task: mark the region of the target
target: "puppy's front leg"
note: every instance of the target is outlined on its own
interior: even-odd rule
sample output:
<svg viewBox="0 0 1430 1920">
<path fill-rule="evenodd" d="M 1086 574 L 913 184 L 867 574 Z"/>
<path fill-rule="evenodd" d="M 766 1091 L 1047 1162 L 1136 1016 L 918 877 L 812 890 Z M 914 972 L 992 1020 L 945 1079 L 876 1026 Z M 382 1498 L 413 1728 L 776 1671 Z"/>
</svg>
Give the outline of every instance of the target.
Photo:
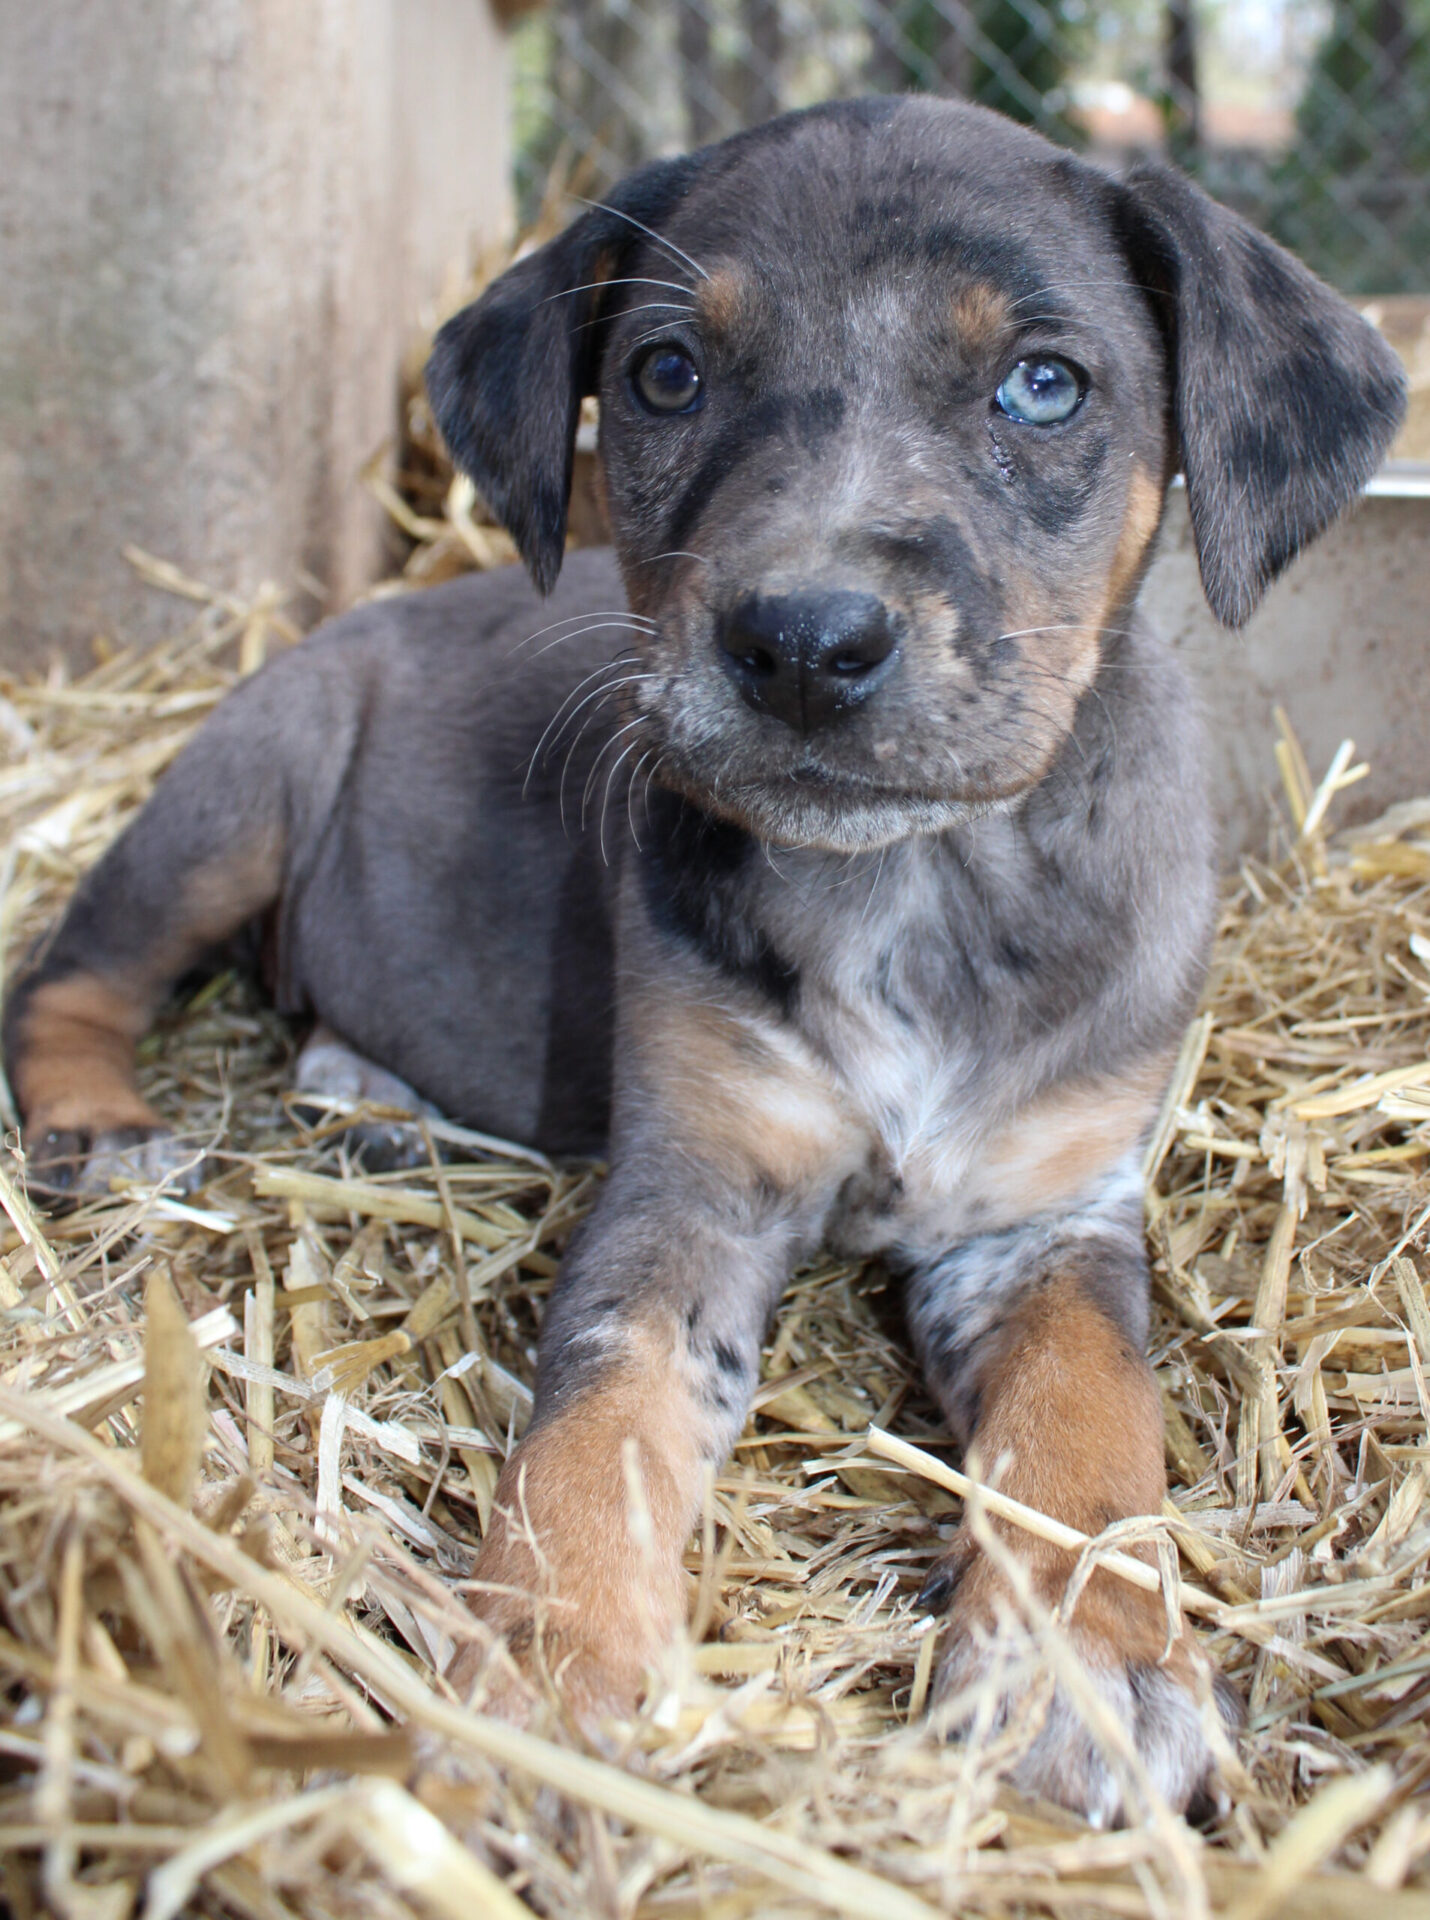
<svg viewBox="0 0 1430 1920">
<path fill-rule="evenodd" d="M 1158 1512 L 1165 1489 L 1162 1416 L 1155 1381 L 1143 1351 L 1148 1321 L 1140 1194 L 1130 1168 L 1101 1197 L 1064 1221 L 1035 1223 L 968 1243 L 913 1274 L 909 1314 L 930 1380 L 956 1429 L 976 1447 L 984 1472 L 998 1472 L 1001 1491 L 1092 1536 L 1121 1518 Z M 1213 1761 L 1200 1723 L 1195 1653 L 1185 1631 L 1169 1642 L 1162 1599 L 1105 1572 L 1097 1572 L 1080 1593 L 1064 1624 L 1091 1680 L 1128 1730 L 1155 1785 L 1175 1807 L 1186 1808 L 1203 1790 Z M 1105 1823 L 1125 1817 L 1122 1785 L 1060 1686 L 1014 1775 L 1017 1784 Z M 991 1673 L 1002 1579 L 964 1530 L 927 1581 L 924 1598 L 935 1608 L 950 1606 L 954 1636 L 939 1679 L 946 1698 Z M 1026 1562 L 1040 1597 L 1051 1607 L 1062 1600 L 1075 1557 L 1015 1528 L 997 1529 L 1008 1547 Z M 1224 1686 L 1218 1692 L 1225 1717 L 1236 1718 L 1235 1696 Z M 1017 1690 L 1003 1696 L 1005 1719 L 1019 1711 Z"/>
<path fill-rule="evenodd" d="M 738 1436 L 757 1377 L 761 1338 L 791 1262 L 790 1235 L 774 1221 L 761 1224 L 705 1196 L 705 1172 L 676 1162 L 637 1158 L 617 1168 L 595 1212 L 566 1256 L 543 1326 L 533 1422 L 498 1481 L 492 1524 L 477 1563 L 474 1609 L 506 1636 L 508 1649 L 530 1674 L 551 1677 L 572 1712 L 587 1722 L 633 1707 L 646 1672 L 685 1619 L 683 1550 L 700 1510 L 706 1470 L 720 1466 Z M 466 1692 L 482 1663 L 475 1647 L 453 1667 L 452 1682 Z"/>
</svg>

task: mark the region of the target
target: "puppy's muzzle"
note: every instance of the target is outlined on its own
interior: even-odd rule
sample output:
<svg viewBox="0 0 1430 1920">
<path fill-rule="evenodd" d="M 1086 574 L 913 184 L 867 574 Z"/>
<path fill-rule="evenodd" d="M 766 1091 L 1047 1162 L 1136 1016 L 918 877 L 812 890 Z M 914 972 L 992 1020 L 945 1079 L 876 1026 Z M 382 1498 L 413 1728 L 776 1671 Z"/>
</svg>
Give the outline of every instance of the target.
<svg viewBox="0 0 1430 1920">
<path fill-rule="evenodd" d="M 888 608 L 876 595 L 849 590 L 778 596 L 749 596 L 718 618 L 717 632 L 724 664 L 747 704 L 805 735 L 829 725 L 868 700 L 898 667 L 898 634 Z"/>
</svg>

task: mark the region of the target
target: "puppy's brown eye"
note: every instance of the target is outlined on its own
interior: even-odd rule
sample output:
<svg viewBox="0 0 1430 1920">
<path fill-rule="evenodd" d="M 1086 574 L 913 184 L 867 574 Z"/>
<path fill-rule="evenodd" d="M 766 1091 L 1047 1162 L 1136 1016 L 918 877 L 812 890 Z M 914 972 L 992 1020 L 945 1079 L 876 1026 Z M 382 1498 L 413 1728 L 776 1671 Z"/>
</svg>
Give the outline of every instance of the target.
<svg viewBox="0 0 1430 1920">
<path fill-rule="evenodd" d="M 647 410 L 659 414 L 675 414 L 693 412 L 704 402 L 700 373 L 690 356 L 677 346 L 663 345 L 654 347 L 635 363 L 631 377 L 636 396 Z"/>
</svg>

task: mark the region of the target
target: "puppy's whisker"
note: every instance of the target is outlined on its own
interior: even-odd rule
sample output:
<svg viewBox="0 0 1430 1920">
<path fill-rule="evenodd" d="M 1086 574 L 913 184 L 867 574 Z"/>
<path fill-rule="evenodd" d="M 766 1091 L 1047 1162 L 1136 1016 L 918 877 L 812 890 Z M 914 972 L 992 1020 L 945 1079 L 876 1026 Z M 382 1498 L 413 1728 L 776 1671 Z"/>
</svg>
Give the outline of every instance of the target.
<svg viewBox="0 0 1430 1920">
<path fill-rule="evenodd" d="M 637 563 L 643 565 L 653 564 L 662 560 L 678 558 L 687 558 L 707 567 L 710 563 L 706 558 L 695 553 L 684 550 L 668 550 L 663 552 L 641 558 Z"/>
<path fill-rule="evenodd" d="M 621 682 L 610 688 L 600 690 L 596 704 L 583 722 L 572 740 L 564 758 L 558 789 L 563 831 L 566 827 L 564 804 L 564 788 L 571 764 L 586 733 L 603 711 L 606 698 L 620 691 L 627 682 Z M 616 736 L 609 736 L 597 750 L 582 798 L 581 830 L 585 825 L 585 809 L 591 781 L 601 758 Z"/>
<path fill-rule="evenodd" d="M 606 848 L 605 830 L 612 785 L 622 764 L 641 744 L 638 739 L 629 743 L 615 760 L 607 776 L 603 792 L 598 833 L 598 843 L 603 864 L 608 867 L 610 863 Z"/>
<path fill-rule="evenodd" d="M 629 620 L 596 620 L 588 625 L 557 636 L 538 649 L 533 657 L 539 657 L 562 644 L 581 638 L 590 633 L 607 630 L 627 631 L 641 638 L 652 638 L 658 630 L 653 627 L 635 626 Z"/>
<path fill-rule="evenodd" d="M 1011 312 L 1031 302 L 1056 300 L 1059 294 L 1065 292 L 1075 293 L 1093 289 L 1118 288 L 1133 292 L 1156 294 L 1165 294 L 1167 289 L 1119 276 L 1061 280 L 1014 299 L 1008 303 Z M 1059 319 L 1075 319 L 1076 315 L 1064 313 L 1053 316 Z"/>
<path fill-rule="evenodd" d="M 603 709 L 606 690 L 600 690 L 602 695 L 594 709 L 582 723 L 564 755 L 558 785 L 558 808 L 564 837 L 570 838 L 565 805 L 565 787 L 572 760 L 588 728 Z"/>
<path fill-rule="evenodd" d="M 1040 755 L 1035 759 L 1010 747 L 1004 749 L 1005 756 L 1019 777 L 1033 783 L 1051 779 L 1061 764 L 1064 777 L 1072 781 L 1085 803 L 1090 799 L 1089 777 L 1091 764 L 1086 748 L 1075 730 L 1063 730 L 1064 716 L 1033 700 L 1028 700 L 1027 708 L 1035 717 L 1051 721 L 1060 737 L 1055 744 L 1051 760 Z M 1069 742 L 1076 750 L 1082 765 L 1077 770 L 1063 760 L 1063 749 Z M 1089 687 L 1088 692 L 1105 707 L 1095 689 Z"/>
<path fill-rule="evenodd" d="M 656 302 L 648 302 L 621 309 L 619 314 L 599 314 L 589 320 L 580 323 L 573 331 L 579 331 L 605 323 L 630 313 L 662 309 L 692 315 L 697 311 L 690 303 Z"/>
<path fill-rule="evenodd" d="M 997 637 L 999 641 L 1013 640 L 1040 634 L 1064 632 L 1094 632 L 1114 634 L 1124 631 L 1102 627 L 1096 622 L 1065 622 L 1004 632 Z"/>
<path fill-rule="evenodd" d="M 552 716 L 538 741 L 533 757 L 540 752 L 549 731 L 557 725 L 568 706 L 592 681 L 607 673 L 622 671 L 636 663 L 636 657 L 632 650 L 627 649 L 592 670 L 571 688 Z"/>
<path fill-rule="evenodd" d="M 593 702 L 600 703 L 642 680 L 652 679 L 657 676 L 646 674 L 630 675 L 593 690 L 571 712 L 551 742 L 548 754 L 558 744 L 565 730 L 582 710 Z M 572 744 L 574 747 L 599 709 L 599 704 L 588 717 Z"/>
<path fill-rule="evenodd" d="M 553 622 L 529 634 L 515 644 L 512 652 L 519 651 L 538 639 L 562 629 L 568 629 L 589 621 L 620 620 L 639 625 L 654 626 L 654 622 L 625 608 L 617 609 L 585 609 L 579 613 Z"/>
<path fill-rule="evenodd" d="M 623 220 L 645 234 L 677 259 L 687 265 L 703 279 L 708 280 L 710 275 L 698 262 L 676 244 L 623 209 L 573 193 L 571 198 L 588 207 L 605 212 Z"/>
<path fill-rule="evenodd" d="M 588 806 L 595 783 L 599 775 L 603 759 L 617 741 L 644 723 L 645 716 L 637 715 L 634 719 L 617 728 L 601 744 L 595 755 L 582 790 L 580 826 L 585 831 Z"/>
<path fill-rule="evenodd" d="M 643 852 L 633 815 L 633 801 L 635 790 L 642 768 L 654 749 L 647 748 L 633 768 L 627 783 L 626 796 L 626 815 L 631 838 L 637 853 Z"/>
<path fill-rule="evenodd" d="M 788 877 L 779 866 L 775 856 L 774 847 L 767 841 L 762 841 L 762 847 L 766 862 L 782 883 L 788 884 Z"/>
<path fill-rule="evenodd" d="M 1079 700 L 1084 696 L 1093 698 L 1102 709 L 1110 731 L 1115 750 L 1116 742 L 1116 723 L 1104 697 L 1096 684 L 1096 678 L 1084 684 L 1070 675 L 1061 672 L 1045 663 L 1028 660 L 1023 663 L 1025 670 L 1039 675 L 1042 679 L 1065 686 L 1074 691 Z"/>
<path fill-rule="evenodd" d="M 668 755 L 663 754 L 658 756 L 647 775 L 642 801 L 642 810 L 647 827 L 650 827 L 650 798 L 652 786 Z"/>
<path fill-rule="evenodd" d="M 878 861 L 865 903 L 860 916 L 859 924 L 862 928 L 872 905 L 884 869 L 887 847 L 880 847 Z"/>
<path fill-rule="evenodd" d="M 634 663 L 629 652 L 605 663 L 584 677 L 567 695 L 548 722 L 530 756 L 522 791 L 525 798 L 535 767 L 556 743 L 568 724 L 588 701 L 603 692 L 615 691 L 615 686 L 604 688 L 599 687 L 568 714 L 566 710 L 588 684 L 605 674 L 622 671 Z"/>
<path fill-rule="evenodd" d="M 630 343 L 633 348 L 667 335 L 669 331 L 669 322 L 662 326 L 652 328 L 644 332 Z"/>
<path fill-rule="evenodd" d="M 538 305 L 551 303 L 556 300 L 589 291 L 595 291 L 618 285 L 641 285 L 664 288 L 681 292 L 689 297 L 692 290 L 685 284 L 644 276 L 625 276 L 597 282 L 586 283 L 561 290 L 544 298 Z"/>
<path fill-rule="evenodd" d="M 856 849 L 842 858 L 833 878 L 826 881 L 821 891 L 833 891 L 845 888 L 857 877 L 858 864 L 864 856 L 864 849 Z"/>
</svg>

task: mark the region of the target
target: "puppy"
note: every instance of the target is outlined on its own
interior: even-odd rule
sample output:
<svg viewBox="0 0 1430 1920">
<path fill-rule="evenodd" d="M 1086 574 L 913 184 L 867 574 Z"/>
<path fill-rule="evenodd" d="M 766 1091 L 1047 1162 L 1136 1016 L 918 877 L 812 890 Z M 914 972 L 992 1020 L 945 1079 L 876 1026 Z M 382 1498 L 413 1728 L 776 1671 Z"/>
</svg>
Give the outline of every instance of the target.
<svg viewBox="0 0 1430 1920">
<path fill-rule="evenodd" d="M 309 1073 L 392 1092 L 392 1075 L 455 1119 L 564 1152 L 610 1144 L 610 1180 L 570 1247 L 546 1311 L 532 1427 L 506 1467 L 478 1569 L 481 1612 L 587 1716 L 628 1707 L 685 1609 L 682 1555 L 704 1486 L 741 1432 L 769 1319 L 791 1270 L 822 1244 L 903 1273 L 912 1339 L 950 1426 L 1023 1502 L 1089 1533 L 1159 1507 L 1164 1488 L 1159 1400 L 1143 1350 L 1149 1320 L 1139 1161 L 1206 963 L 1216 886 L 1194 701 L 1134 605 L 1171 476 L 1182 468 L 1209 604 L 1231 626 L 1373 472 L 1404 409 L 1392 354 L 1335 294 L 1180 176 L 1149 165 L 1122 183 L 983 110 L 913 98 L 826 105 L 637 174 L 443 328 L 428 377 L 448 444 L 515 540 L 544 604 L 515 573 L 469 579 L 349 614 L 234 693 L 172 769 L 11 989 L 5 1047 L 34 1166 L 82 1183 L 174 1151 L 134 1084 L 133 1051 L 167 985 L 213 942 L 263 919 L 279 1005 L 323 1023 Z M 1077 1598 L 1069 1629 L 1088 1674 L 1174 1806 L 1192 1803 L 1209 1771 L 1191 1648 L 1152 1596 L 1100 1573 Z M 1120 1816 L 1121 1790 L 1066 1699 L 1055 1696 L 1016 1779 L 1101 1820 Z M 952 1616 L 940 1685 L 955 1692 L 987 1670 L 1002 1576 L 961 1534 L 926 1589 Z M 595 392 L 615 553 L 562 554 L 578 406 Z M 1010 1535 L 1045 1603 L 1062 1597 L 1070 1556 Z M 643 1552 L 628 1537 L 633 1475 L 650 1518 Z"/>
</svg>

